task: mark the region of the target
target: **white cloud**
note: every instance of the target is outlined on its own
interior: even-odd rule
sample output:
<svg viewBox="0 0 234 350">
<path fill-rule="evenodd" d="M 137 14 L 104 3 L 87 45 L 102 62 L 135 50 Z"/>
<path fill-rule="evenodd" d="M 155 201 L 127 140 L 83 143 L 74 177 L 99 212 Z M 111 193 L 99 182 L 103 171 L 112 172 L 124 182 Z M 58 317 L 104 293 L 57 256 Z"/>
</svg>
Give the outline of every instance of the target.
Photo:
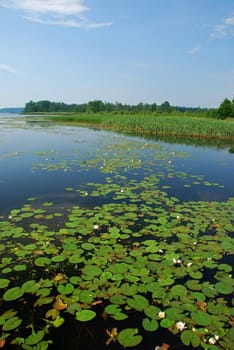
<svg viewBox="0 0 234 350">
<path fill-rule="evenodd" d="M 93 23 L 88 21 L 84 14 L 90 9 L 84 5 L 84 0 L 0 0 L 0 6 L 15 10 L 21 11 L 25 14 L 24 18 L 30 21 L 35 22 L 42 24 L 65 26 L 80 28 L 91 29 L 105 27 L 113 25 L 111 22 L 107 22 Z"/>
<path fill-rule="evenodd" d="M 213 31 L 210 36 L 211 36 L 212 39 L 224 38 L 225 37 L 233 37 L 234 35 L 234 15 L 231 16 L 226 18 L 225 18 L 221 24 L 217 24 L 213 29 Z"/>
<path fill-rule="evenodd" d="M 4 64 L 1 64 L 0 62 L 0 71 L 2 71 L 13 74 L 16 74 L 17 72 L 14 68 L 8 65 Z"/>
<path fill-rule="evenodd" d="M 200 51 L 201 49 L 201 47 L 200 46 L 196 46 L 192 48 L 187 51 L 188 54 L 192 55 Z"/>
</svg>

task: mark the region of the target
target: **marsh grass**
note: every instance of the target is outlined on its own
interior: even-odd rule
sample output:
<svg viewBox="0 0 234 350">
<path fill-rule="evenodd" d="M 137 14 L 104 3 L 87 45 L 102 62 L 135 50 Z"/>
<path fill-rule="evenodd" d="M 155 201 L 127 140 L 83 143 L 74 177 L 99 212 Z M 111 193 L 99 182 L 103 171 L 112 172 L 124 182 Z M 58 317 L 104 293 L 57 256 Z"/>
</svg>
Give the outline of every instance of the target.
<svg viewBox="0 0 234 350">
<path fill-rule="evenodd" d="M 176 116 L 136 115 L 125 115 L 103 114 L 85 114 L 75 115 L 66 115 L 48 116 L 47 118 L 54 121 L 87 125 L 93 124 L 93 125 L 114 130 L 123 131 L 131 131 L 136 132 L 139 134 L 145 134 L 157 136 L 170 136 L 183 137 L 185 136 L 193 138 L 223 139 L 234 140 L 234 122 L 231 120 L 219 120 L 208 118 L 202 118 L 183 116 Z"/>
</svg>

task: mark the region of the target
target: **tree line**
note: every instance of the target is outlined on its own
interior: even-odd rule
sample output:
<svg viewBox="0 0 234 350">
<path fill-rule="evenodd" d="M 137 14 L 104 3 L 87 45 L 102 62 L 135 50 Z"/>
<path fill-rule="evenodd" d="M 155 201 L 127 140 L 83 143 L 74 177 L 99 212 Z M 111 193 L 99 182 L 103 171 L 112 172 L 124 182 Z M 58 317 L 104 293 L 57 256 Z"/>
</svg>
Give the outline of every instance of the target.
<svg viewBox="0 0 234 350">
<path fill-rule="evenodd" d="M 232 101 L 225 99 L 220 105 L 218 109 L 210 108 L 191 107 L 175 106 L 171 106 L 169 102 L 166 101 L 159 105 L 155 103 L 150 104 L 146 103 L 139 103 L 135 105 L 123 104 L 119 102 L 114 103 L 106 102 L 99 100 L 89 101 L 88 103 L 78 104 L 66 104 L 62 102 L 53 102 L 45 100 L 35 102 L 30 100 L 25 106 L 24 113 L 98 113 L 103 112 L 121 114 L 146 114 L 150 113 L 159 114 L 172 114 L 170 113 L 179 114 L 192 114 L 223 119 L 230 117 L 234 117 L 234 100 Z"/>
</svg>

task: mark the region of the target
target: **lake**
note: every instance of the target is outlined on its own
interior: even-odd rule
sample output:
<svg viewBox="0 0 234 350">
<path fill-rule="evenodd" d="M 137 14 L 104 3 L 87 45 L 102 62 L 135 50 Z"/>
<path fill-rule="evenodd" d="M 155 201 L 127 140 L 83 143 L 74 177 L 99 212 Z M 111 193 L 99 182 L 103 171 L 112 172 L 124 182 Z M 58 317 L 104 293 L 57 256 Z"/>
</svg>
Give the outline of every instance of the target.
<svg viewBox="0 0 234 350">
<path fill-rule="evenodd" d="M 165 343 L 165 348 L 232 349 L 234 345 L 233 310 L 233 290 L 234 280 L 232 276 L 233 260 L 234 184 L 234 155 L 230 151 L 232 145 L 214 146 L 167 142 L 84 127 L 54 124 L 39 117 L 28 117 L 0 115 L 0 188 L 1 192 L 0 211 L 0 324 L 2 331 L 0 342 L 8 349 L 84 349 L 119 349 L 123 346 L 141 350 L 152 349 Z"/>
</svg>

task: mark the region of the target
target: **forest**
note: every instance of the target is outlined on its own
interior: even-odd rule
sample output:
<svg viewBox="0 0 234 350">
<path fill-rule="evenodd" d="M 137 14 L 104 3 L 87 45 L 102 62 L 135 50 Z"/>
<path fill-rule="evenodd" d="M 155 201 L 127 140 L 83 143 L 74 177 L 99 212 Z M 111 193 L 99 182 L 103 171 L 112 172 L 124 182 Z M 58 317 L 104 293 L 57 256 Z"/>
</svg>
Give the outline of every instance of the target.
<svg viewBox="0 0 234 350">
<path fill-rule="evenodd" d="M 167 101 L 163 102 L 162 104 L 152 103 L 153 104 L 145 103 L 139 103 L 135 105 L 125 104 L 118 102 L 112 103 L 99 100 L 94 100 L 87 103 L 79 104 L 66 104 L 62 102 L 53 102 L 45 100 L 35 102 L 30 100 L 25 106 L 24 113 L 101 113 L 99 112 L 118 114 L 174 114 L 193 115 L 207 117 L 211 117 L 220 119 L 233 118 L 234 116 L 234 100 L 230 100 L 225 98 L 218 108 L 205 108 L 195 107 L 173 106 Z"/>
</svg>

